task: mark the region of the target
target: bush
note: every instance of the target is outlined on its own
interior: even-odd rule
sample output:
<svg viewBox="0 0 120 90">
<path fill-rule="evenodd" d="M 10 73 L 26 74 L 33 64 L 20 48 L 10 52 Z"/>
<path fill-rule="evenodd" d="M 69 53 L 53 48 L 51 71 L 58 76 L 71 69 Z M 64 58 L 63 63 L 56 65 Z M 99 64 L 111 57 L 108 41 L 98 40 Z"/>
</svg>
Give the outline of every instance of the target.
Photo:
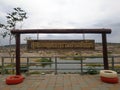
<svg viewBox="0 0 120 90">
<path fill-rule="evenodd" d="M 97 74 L 98 74 L 98 71 L 94 68 L 96 67 L 88 67 L 87 73 L 92 75 Z"/>
<path fill-rule="evenodd" d="M 45 67 L 47 65 L 52 65 L 49 63 L 43 63 L 46 62 L 52 62 L 52 60 L 47 58 L 41 58 L 35 61 L 38 62 L 44 62 L 40 64 L 42 65 L 40 66 Z"/>
<path fill-rule="evenodd" d="M 102 67 L 103 65 L 103 64 L 91 63 L 90 64 L 86 64 L 86 66 L 89 66 L 93 67 L 97 66 L 98 67 Z"/>
</svg>

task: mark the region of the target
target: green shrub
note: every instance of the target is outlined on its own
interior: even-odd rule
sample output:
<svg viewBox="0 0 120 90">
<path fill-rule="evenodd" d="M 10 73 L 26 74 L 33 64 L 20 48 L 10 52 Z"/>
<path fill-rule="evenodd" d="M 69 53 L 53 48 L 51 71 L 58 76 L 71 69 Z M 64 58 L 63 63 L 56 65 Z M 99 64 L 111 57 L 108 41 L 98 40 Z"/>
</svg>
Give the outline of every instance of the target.
<svg viewBox="0 0 120 90">
<path fill-rule="evenodd" d="M 40 64 L 42 65 L 40 66 L 45 67 L 47 65 L 52 65 L 49 63 L 43 63 L 46 62 L 52 62 L 52 60 L 47 58 L 41 58 L 35 61 L 38 62 L 44 62 Z"/>
<path fill-rule="evenodd" d="M 5 68 L 3 72 L 6 74 L 10 74 L 9 70 L 6 69 Z"/>
<path fill-rule="evenodd" d="M 89 64 L 86 64 L 86 66 L 90 66 L 93 67 L 97 66 L 98 67 L 102 67 L 104 65 L 102 64 L 93 63 Z"/>
<path fill-rule="evenodd" d="M 98 71 L 94 68 L 96 67 L 88 67 L 87 73 L 92 75 L 97 74 L 98 74 Z"/>
</svg>

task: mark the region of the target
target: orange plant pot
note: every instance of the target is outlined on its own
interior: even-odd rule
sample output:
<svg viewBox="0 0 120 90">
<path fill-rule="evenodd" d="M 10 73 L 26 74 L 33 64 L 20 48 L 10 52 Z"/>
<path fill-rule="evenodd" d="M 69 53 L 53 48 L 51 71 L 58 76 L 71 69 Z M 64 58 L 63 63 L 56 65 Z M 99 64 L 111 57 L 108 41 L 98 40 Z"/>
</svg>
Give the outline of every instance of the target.
<svg viewBox="0 0 120 90">
<path fill-rule="evenodd" d="M 119 82 L 119 81 L 118 77 L 111 78 L 103 77 L 101 75 L 100 79 L 101 77 L 101 81 L 108 83 L 114 83 L 112 84 L 117 83 Z"/>
<path fill-rule="evenodd" d="M 16 75 L 12 76 L 8 76 L 6 79 L 6 84 L 11 85 L 15 84 L 19 84 L 19 83 L 23 82 L 24 78 L 23 76 L 19 75 Z"/>
</svg>

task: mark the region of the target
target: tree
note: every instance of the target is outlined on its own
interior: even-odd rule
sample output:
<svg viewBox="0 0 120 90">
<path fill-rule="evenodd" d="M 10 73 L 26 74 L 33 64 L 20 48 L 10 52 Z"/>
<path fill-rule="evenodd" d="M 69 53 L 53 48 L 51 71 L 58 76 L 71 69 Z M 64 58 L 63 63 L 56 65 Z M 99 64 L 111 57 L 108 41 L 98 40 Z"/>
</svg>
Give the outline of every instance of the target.
<svg viewBox="0 0 120 90">
<path fill-rule="evenodd" d="M 0 28 L 7 30 L 8 31 L 5 31 L 2 35 L 4 39 L 7 35 L 11 35 L 10 30 L 11 32 L 11 30 L 16 28 L 16 24 L 19 22 L 21 22 L 25 19 L 27 19 L 27 15 L 26 17 L 27 13 L 25 11 L 18 7 L 17 8 L 13 8 L 13 12 L 7 14 L 6 19 L 7 17 L 7 24 L 4 24 L 0 23 Z"/>
<path fill-rule="evenodd" d="M 9 36 L 9 40 L 10 50 L 8 51 L 11 58 L 12 60 L 12 54 L 10 53 L 12 53 L 11 49 L 12 51 L 11 46 L 11 41 L 15 36 L 11 34 L 11 30 L 16 29 L 17 23 L 22 22 L 23 22 L 24 19 L 27 19 L 27 13 L 19 7 L 15 8 L 14 7 L 12 12 L 7 14 L 6 19 L 7 19 L 6 24 L 0 23 L 0 28 L 5 31 L 1 34 L 3 38 L 4 38 L 8 36 Z M 21 26 L 22 28 L 22 23 Z"/>
<path fill-rule="evenodd" d="M 16 28 L 16 24 L 19 22 L 21 22 L 25 19 L 27 19 L 27 13 L 19 7 L 15 8 L 14 7 L 12 12 L 7 14 L 6 18 L 7 20 L 7 24 L 4 24 L 0 23 L 0 28 L 1 28 L 6 31 L 2 33 L 3 38 L 7 37 L 9 35 L 10 36 L 9 41 L 9 45 L 11 45 L 11 41 L 14 36 L 15 35 L 12 35 L 10 31 Z M 12 36 L 13 36 L 13 37 L 12 38 Z"/>
</svg>

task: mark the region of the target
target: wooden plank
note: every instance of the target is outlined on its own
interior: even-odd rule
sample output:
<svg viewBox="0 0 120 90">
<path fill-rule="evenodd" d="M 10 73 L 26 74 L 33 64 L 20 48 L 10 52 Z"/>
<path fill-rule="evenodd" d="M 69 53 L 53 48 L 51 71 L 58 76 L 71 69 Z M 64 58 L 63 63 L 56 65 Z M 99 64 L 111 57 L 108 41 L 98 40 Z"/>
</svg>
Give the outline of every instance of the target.
<svg viewBox="0 0 120 90">
<path fill-rule="evenodd" d="M 32 50 L 47 49 L 89 49 L 94 50 L 95 48 L 95 41 L 93 40 L 28 40 L 27 42 L 27 46 L 28 50 Z"/>
<path fill-rule="evenodd" d="M 50 33 L 48 34 L 52 33 L 56 33 L 58 34 L 61 33 L 65 33 L 65 34 L 69 33 L 67 34 L 72 33 L 96 33 L 96 34 L 100 33 L 98 34 L 103 33 L 111 33 L 111 29 L 25 29 L 19 30 L 15 29 L 17 30 L 11 30 L 11 33 L 16 34 L 14 33 L 19 33 L 23 34 L 28 33 L 26 34 L 31 33 L 33 34 L 34 33 L 44 34 L 42 33 Z"/>
</svg>

